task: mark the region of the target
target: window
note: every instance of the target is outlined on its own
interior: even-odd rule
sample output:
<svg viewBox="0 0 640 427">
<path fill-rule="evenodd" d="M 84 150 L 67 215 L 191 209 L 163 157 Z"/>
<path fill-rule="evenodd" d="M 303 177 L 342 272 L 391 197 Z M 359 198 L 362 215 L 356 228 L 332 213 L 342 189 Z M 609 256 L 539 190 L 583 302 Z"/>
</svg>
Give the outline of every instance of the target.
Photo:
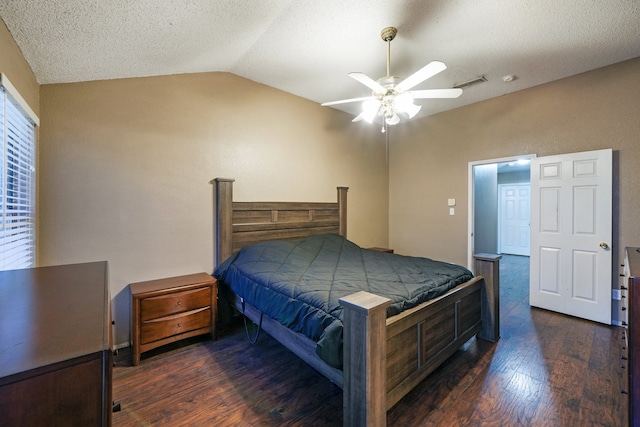
<svg viewBox="0 0 640 427">
<path fill-rule="evenodd" d="M 35 137 L 35 126 L 38 120 L 7 79 L 5 75 L 0 75 L 0 270 L 35 267 L 35 180 L 36 176 L 35 165 L 36 156 Z"/>
</svg>

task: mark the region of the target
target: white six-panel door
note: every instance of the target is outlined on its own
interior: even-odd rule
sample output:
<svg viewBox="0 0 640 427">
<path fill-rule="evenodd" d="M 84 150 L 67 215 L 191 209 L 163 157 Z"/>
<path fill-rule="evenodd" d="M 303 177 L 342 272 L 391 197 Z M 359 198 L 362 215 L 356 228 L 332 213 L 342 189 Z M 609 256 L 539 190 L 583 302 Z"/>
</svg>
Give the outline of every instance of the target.
<svg viewBox="0 0 640 427">
<path fill-rule="evenodd" d="M 534 158 L 531 164 L 531 238 L 530 273 L 530 305 L 607 324 L 611 324 L 611 276 L 612 194 L 612 149 Z"/>
<path fill-rule="evenodd" d="M 500 204 L 499 211 L 500 253 L 518 255 L 529 256 L 530 252 L 530 185 L 528 184 L 505 184 L 499 185 L 499 196 Z"/>
</svg>

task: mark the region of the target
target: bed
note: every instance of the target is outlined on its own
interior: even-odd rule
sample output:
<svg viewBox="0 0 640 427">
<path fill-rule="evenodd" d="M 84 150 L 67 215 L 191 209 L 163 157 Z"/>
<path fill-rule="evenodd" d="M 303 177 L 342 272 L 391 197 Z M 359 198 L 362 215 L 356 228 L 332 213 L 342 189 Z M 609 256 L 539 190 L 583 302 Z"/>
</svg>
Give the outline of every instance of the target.
<svg viewBox="0 0 640 427">
<path fill-rule="evenodd" d="M 495 341 L 499 338 L 499 256 L 479 253 L 475 258 L 475 276 L 427 301 L 422 302 L 398 314 L 387 316 L 392 307 L 392 299 L 370 292 L 362 291 L 340 296 L 342 347 L 342 366 L 336 366 L 320 356 L 315 341 L 301 333 L 288 328 L 264 313 L 241 297 L 230 291 L 231 287 L 221 282 L 220 287 L 227 290 L 227 298 L 231 305 L 337 385 L 343 389 L 344 425 L 386 425 L 386 411 L 390 408 L 474 335 L 486 340 Z M 337 202 L 326 203 L 310 202 L 233 202 L 233 179 L 218 178 L 213 181 L 215 189 L 216 268 L 243 249 L 264 241 L 315 239 L 334 234 L 346 238 L 347 187 L 338 187 Z M 375 255 L 366 253 L 367 258 Z"/>
</svg>

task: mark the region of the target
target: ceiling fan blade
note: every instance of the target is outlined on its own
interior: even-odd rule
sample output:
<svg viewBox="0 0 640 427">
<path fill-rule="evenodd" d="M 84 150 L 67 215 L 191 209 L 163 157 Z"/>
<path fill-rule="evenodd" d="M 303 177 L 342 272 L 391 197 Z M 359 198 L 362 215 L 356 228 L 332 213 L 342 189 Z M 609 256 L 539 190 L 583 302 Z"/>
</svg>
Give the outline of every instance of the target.
<svg viewBox="0 0 640 427">
<path fill-rule="evenodd" d="M 454 88 L 456 89 L 442 89 L 420 90 L 415 90 L 410 92 L 414 99 L 439 98 L 457 98 L 463 93 L 462 89 Z"/>
<path fill-rule="evenodd" d="M 335 105 L 354 102 L 363 101 L 365 101 L 374 98 L 371 96 L 367 96 L 369 97 L 363 97 L 340 100 L 322 103 L 321 106 L 326 106 Z"/>
<path fill-rule="evenodd" d="M 439 73 L 447 68 L 445 64 L 441 62 L 437 61 L 433 61 L 428 64 L 404 80 L 399 83 L 395 88 L 397 92 L 403 92 L 408 90 L 422 82 L 427 79 Z"/>
<path fill-rule="evenodd" d="M 377 82 L 363 73 L 359 72 L 353 72 L 348 74 L 349 76 L 368 87 L 375 92 L 381 93 L 385 93 L 386 89 L 381 85 Z"/>
</svg>

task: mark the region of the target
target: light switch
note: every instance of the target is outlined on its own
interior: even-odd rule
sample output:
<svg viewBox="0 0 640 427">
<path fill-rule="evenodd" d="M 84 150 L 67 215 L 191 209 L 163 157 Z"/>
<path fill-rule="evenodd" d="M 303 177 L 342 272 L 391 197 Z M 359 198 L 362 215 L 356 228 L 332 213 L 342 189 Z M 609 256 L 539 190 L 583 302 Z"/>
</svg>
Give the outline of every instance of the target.
<svg viewBox="0 0 640 427">
<path fill-rule="evenodd" d="M 452 207 L 456 205 L 456 203 L 455 198 L 451 198 L 449 199 L 448 200 L 448 206 Z"/>
<path fill-rule="evenodd" d="M 449 211 L 449 215 L 454 215 L 454 211 L 455 209 L 454 207 L 450 207 Z"/>
</svg>

